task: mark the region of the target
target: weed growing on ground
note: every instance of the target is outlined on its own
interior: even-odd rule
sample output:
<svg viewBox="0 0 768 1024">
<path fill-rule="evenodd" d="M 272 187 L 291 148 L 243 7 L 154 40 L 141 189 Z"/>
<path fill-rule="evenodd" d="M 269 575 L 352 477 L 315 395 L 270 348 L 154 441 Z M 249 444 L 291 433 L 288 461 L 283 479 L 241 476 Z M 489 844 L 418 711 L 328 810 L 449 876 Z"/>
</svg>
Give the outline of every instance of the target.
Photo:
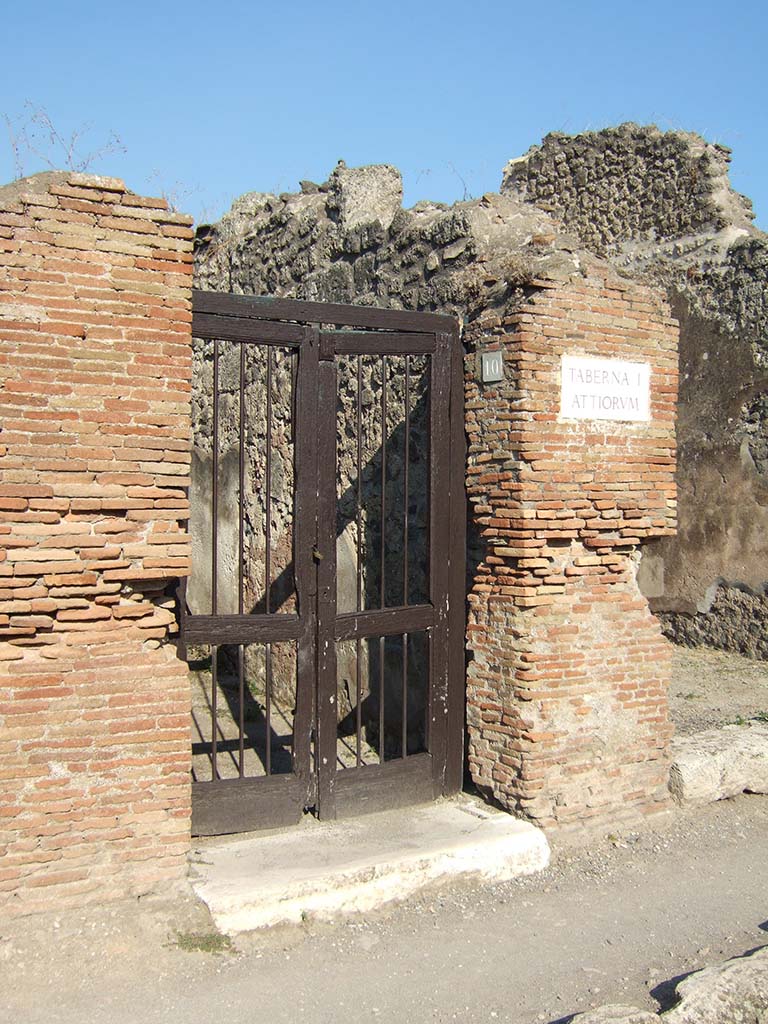
<svg viewBox="0 0 768 1024">
<path fill-rule="evenodd" d="M 737 715 L 729 724 L 740 726 L 749 725 L 754 722 L 764 723 L 768 724 L 768 711 L 764 710 L 750 716 Z"/>
<path fill-rule="evenodd" d="M 180 949 L 186 952 L 200 952 L 214 954 L 231 953 L 235 951 L 231 939 L 227 936 L 215 931 L 208 932 L 177 932 L 174 944 Z"/>
</svg>

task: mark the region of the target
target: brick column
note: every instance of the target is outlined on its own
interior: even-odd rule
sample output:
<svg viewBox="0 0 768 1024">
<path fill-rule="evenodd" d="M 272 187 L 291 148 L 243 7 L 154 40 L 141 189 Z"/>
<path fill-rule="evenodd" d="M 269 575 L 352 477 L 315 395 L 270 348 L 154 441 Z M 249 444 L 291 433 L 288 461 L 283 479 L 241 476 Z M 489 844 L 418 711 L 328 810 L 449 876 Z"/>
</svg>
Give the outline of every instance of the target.
<svg viewBox="0 0 768 1024">
<path fill-rule="evenodd" d="M 638 548 L 644 539 L 673 533 L 676 513 L 674 420 L 677 384 L 677 327 L 654 292 L 596 269 L 564 286 L 540 282 L 524 304 L 506 316 L 488 316 L 467 335 L 474 348 L 467 360 L 468 489 L 472 508 L 474 571 L 470 597 L 468 695 L 469 760 L 475 783 L 503 804 L 546 827 L 591 818 L 628 819 L 663 806 L 667 799 L 668 745 L 672 730 L 667 715 L 669 648 L 636 583 Z M 562 419 L 560 415 L 560 367 L 563 354 L 627 360 L 651 365 L 651 422 Z M 506 375 L 500 384 L 481 384 L 477 367 L 480 351 L 501 349 Z"/>
<path fill-rule="evenodd" d="M 189 218 L 169 212 L 164 201 L 132 195 L 120 180 L 57 172 L 26 179 L 0 189 L 0 798 L 0 915 L 143 892 L 182 879 L 189 840 L 189 693 L 186 670 L 175 651 L 174 585 L 188 571 L 187 498 L 190 411 L 192 235 Z"/>
</svg>

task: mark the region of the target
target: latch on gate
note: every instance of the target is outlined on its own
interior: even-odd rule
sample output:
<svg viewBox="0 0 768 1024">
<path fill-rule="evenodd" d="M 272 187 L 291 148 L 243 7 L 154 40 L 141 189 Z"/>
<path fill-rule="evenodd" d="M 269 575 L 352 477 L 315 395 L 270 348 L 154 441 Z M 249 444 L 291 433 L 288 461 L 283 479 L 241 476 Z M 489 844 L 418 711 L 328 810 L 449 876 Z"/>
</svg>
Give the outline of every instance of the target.
<svg viewBox="0 0 768 1024">
<path fill-rule="evenodd" d="M 323 560 L 324 556 L 320 551 L 317 546 L 313 546 L 312 553 L 313 559 L 318 563 Z"/>
<path fill-rule="evenodd" d="M 319 353 L 318 357 L 320 361 L 333 361 L 335 357 L 335 338 L 333 332 L 320 332 L 319 339 Z"/>
</svg>

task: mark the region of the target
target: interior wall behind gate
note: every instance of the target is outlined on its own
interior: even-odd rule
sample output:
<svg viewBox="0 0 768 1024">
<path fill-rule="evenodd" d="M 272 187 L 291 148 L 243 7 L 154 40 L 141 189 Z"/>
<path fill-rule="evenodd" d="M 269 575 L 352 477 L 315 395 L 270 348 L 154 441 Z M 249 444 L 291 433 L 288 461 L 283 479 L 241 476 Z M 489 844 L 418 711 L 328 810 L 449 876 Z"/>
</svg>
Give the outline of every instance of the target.
<svg viewBox="0 0 768 1024">
<path fill-rule="evenodd" d="M 144 892 L 183 879 L 189 840 L 190 798 L 189 690 L 186 666 L 176 657 L 174 589 L 178 577 L 188 573 L 187 501 L 191 355 L 191 220 L 168 210 L 165 201 L 135 196 L 118 180 L 55 171 L 0 188 L 0 794 L 0 915 Z"/>
</svg>

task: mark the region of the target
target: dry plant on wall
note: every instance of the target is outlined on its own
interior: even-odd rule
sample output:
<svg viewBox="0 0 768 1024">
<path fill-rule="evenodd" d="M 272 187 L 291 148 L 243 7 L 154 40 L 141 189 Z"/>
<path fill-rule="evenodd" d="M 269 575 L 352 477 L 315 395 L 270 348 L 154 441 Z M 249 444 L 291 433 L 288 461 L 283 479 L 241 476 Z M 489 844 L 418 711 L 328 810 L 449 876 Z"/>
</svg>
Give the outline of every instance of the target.
<svg viewBox="0 0 768 1024">
<path fill-rule="evenodd" d="M 202 192 L 201 186 L 189 186 L 178 180 L 171 183 L 165 181 L 160 171 L 155 168 L 150 175 L 148 180 L 166 202 L 170 211 L 176 213 L 185 212 L 191 198 Z M 201 223 L 206 223 L 205 219 Z"/>
<path fill-rule="evenodd" d="M 41 164 L 51 170 L 63 169 L 80 172 L 91 171 L 96 163 L 112 153 L 125 154 L 128 150 L 115 132 L 111 130 L 105 143 L 92 150 L 85 149 L 86 141 L 94 126 L 86 122 L 68 134 L 61 131 L 44 108 L 26 100 L 23 113 L 14 118 L 6 113 L 1 116 L 5 123 L 14 163 L 14 178 L 21 178 L 40 169 Z M 201 189 L 187 187 L 177 180 L 170 188 L 165 185 L 160 171 L 154 169 L 149 178 L 172 212 L 180 212 L 185 201 Z"/>
<path fill-rule="evenodd" d="M 90 170 L 95 162 L 109 154 L 128 152 L 115 132 L 111 131 L 106 142 L 94 150 L 84 150 L 85 139 L 93 126 L 85 123 L 68 134 L 61 131 L 53 122 L 47 111 L 29 101 L 25 101 L 23 113 L 15 117 L 3 114 L 14 162 L 15 177 L 20 178 L 26 175 L 30 161 L 41 162 L 50 169 L 64 169 L 81 172 Z"/>
</svg>

